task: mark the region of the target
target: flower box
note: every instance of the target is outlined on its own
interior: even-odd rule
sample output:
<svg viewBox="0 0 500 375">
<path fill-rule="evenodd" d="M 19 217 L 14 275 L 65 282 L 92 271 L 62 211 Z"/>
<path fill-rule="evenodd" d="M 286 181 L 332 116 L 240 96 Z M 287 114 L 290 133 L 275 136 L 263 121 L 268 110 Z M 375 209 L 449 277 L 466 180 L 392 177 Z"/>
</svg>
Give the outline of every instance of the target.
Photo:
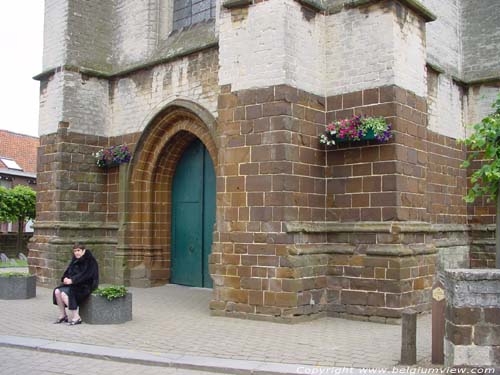
<svg viewBox="0 0 500 375">
<path fill-rule="evenodd" d="M 365 141 L 372 140 L 376 140 L 376 137 L 373 130 L 371 129 L 369 129 L 366 133 L 366 134 L 361 136 L 359 139 L 359 141 Z M 342 143 L 352 142 L 353 140 L 346 138 L 341 138 L 335 137 L 336 142 L 337 144 Z"/>
<path fill-rule="evenodd" d="M 23 299 L 27 299 L 31 298 L 36 297 L 36 275 L 22 275 L 11 273 L 0 273 L 0 299 L 8 300 Z"/>
<path fill-rule="evenodd" d="M 383 117 L 353 116 L 352 118 L 340 120 L 327 125 L 326 130 L 319 138 L 320 143 L 331 146 L 341 143 L 353 142 L 367 140 L 375 140 L 378 142 L 387 142 L 392 136 L 391 129 L 391 125 L 387 123 Z"/>
<path fill-rule="evenodd" d="M 80 306 L 79 314 L 84 322 L 90 324 L 120 324 L 132 320 L 132 293 L 127 292 L 125 296 L 116 298 L 112 300 L 109 300 L 105 297 L 95 294 L 91 294 Z"/>
<path fill-rule="evenodd" d="M 103 168 L 110 168 L 118 166 L 123 163 L 128 163 L 131 159 L 132 156 L 126 145 L 116 145 L 118 146 L 113 146 L 99 150 L 99 151 L 93 155 L 96 159 L 96 163 L 98 167 Z"/>
</svg>

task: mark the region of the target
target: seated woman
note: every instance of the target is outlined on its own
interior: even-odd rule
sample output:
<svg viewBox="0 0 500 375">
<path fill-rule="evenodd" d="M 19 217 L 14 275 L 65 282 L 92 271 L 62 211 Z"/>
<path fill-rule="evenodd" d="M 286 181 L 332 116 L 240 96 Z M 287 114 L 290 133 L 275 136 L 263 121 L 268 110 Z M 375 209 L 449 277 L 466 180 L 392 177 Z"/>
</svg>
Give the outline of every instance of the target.
<svg viewBox="0 0 500 375">
<path fill-rule="evenodd" d="M 99 274 L 97 261 L 89 250 L 81 243 L 76 243 L 73 247 L 73 257 L 61 279 L 63 284 L 54 289 L 53 296 L 53 303 L 59 307 L 60 313 L 59 318 L 54 322 L 58 324 L 66 321 L 69 325 L 81 324 L 82 321 L 78 312 L 78 307 L 84 299 L 88 297 L 98 286 L 99 280 Z M 69 316 L 66 313 L 66 307 L 68 308 Z"/>
</svg>

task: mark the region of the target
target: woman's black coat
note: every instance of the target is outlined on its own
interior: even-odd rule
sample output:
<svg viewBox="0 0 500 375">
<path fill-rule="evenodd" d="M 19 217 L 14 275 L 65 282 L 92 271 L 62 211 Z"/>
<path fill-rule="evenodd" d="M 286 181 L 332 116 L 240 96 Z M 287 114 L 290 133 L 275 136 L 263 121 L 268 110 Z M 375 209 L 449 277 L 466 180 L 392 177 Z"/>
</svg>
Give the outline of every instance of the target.
<svg viewBox="0 0 500 375">
<path fill-rule="evenodd" d="M 70 310 L 76 310 L 79 304 L 86 298 L 98 287 L 99 281 L 99 274 L 97 262 L 90 250 L 86 249 L 84 254 L 79 258 L 73 257 L 65 272 L 61 278 L 61 282 L 66 278 L 72 279 L 72 284 L 68 285 L 62 284 L 58 287 L 69 287 L 68 301 Z M 53 303 L 56 304 L 55 294 L 53 294 Z"/>
</svg>

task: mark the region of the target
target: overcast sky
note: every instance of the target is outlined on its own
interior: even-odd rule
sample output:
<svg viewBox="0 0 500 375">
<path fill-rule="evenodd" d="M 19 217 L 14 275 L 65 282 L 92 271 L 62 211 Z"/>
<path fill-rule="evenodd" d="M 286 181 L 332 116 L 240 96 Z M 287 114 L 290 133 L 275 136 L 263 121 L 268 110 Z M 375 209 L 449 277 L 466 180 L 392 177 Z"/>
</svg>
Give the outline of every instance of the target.
<svg viewBox="0 0 500 375">
<path fill-rule="evenodd" d="M 0 63 L 0 128 L 18 133 L 38 136 L 38 107 L 39 83 L 31 78 L 42 71 L 43 31 L 44 0 L 3 0 L 0 13 L 0 48 L 1 52 Z"/>
</svg>

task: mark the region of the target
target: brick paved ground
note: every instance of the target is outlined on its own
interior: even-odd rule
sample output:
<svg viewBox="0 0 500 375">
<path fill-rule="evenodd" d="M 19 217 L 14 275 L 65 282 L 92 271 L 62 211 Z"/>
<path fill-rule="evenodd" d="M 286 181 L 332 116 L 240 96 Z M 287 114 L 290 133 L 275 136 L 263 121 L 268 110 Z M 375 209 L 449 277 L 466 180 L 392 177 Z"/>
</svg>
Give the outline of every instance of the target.
<svg viewBox="0 0 500 375">
<path fill-rule="evenodd" d="M 95 325 L 83 324 L 79 326 L 53 325 L 58 309 L 51 304 L 51 289 L 37 288 L 37 297 L 33 299 L 9 301 L 0 300 L 0 331 L 2 335 L 42 338 L 53 340 L 156 352 L 184 354 L 199 356 L 342 367 L 391 367 L 397 364 L 400 356 L 401 326 L 328 318 L 292 325 L 210 316 L 207 305 L 211 297 L 210 290 L 169 285 L 150 289 L 129 288 L 133 295 L 133 321 L 120 325 Z M 430 356 L 430 314 L 418 319 L 418 363 L 427 363 Z"/>
<path fill-rule="evenodd" d="M 137 374 L 146 375 L 209 375 L 214 373 L 190 370 L 140 365 L 81 357 L 64 355 L 52 353 L 47 353 L 30 350 L 7 348 L 0 348 L 0 352 L 2 357 L 0 368 L 0 374 L 19 375 L 50 375 L 54 374 L 63 375 L 77 375 L 81 374 L 104 375 L 119 375 L 128 374 L 133 375 Z"/>
</svg>

